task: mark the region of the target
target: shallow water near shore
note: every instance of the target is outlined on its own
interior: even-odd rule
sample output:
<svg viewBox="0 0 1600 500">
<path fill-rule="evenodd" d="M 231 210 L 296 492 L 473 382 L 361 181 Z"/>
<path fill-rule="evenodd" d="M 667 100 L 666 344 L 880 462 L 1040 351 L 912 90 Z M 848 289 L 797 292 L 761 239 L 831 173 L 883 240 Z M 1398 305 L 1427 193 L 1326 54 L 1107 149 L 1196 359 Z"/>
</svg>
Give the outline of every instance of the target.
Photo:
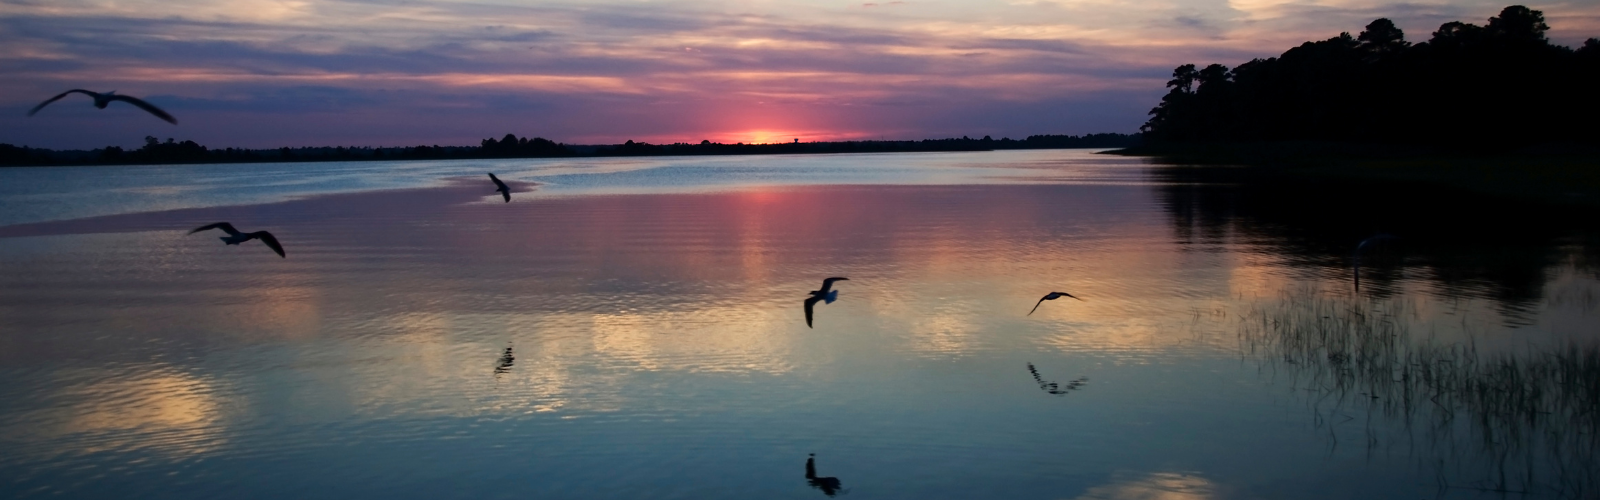
<svg viewBox="0 0 1600 500">
<path fill-rule="evenodd" d="M 1526 207 L 1473 211 L 1480 204 L 1447 192 L 1377 197 L 1359 207 L 1328 208 L 1341 188 L 1215 185 L 1137 159 L 1057 150 L 968 153 L 0 169 L 0 492 L 7 498 L 814 498 L 828 493 L 804 476 L 807 454 L 816 454 L 817 475 L 839 479 L 845 496 L 867 498 L 1480 498 L 1514 492 L 1532 499 L 1593 496 L 1597 445 L 1583 394 L 1490 404 L 1466 396 L 1417 408 L 1377 358 L 1466 365 L 1465 356 L 1513 360 L 1530 387 L 1585 369 L 1553 354 L 1600 343 L 1600 234 L 1587 219 Z M 287 259 L 255 241 L 232 247 L 187 229 L 221 220 L 278 236 Z M 838 302 L 817 305 L 814 329 L 805 325 L 802 300 L 828 276 L 844 276 Z M 1362 251 L 1360 290 L 1354 289 L 1355 244 L 1378 232 L 1398 237 Z M 502 203 L 484 174 L 491 171 L 514 186 L 512 203 Z M 1475 371 L 1455 370 L 1452 384 L 1488 390 Z M 1474 426 L 1520 410 L 1540 416 Z M 1046 301 L 1026 315 L 1051 290 L 1084 298 Z"/>
</svg>

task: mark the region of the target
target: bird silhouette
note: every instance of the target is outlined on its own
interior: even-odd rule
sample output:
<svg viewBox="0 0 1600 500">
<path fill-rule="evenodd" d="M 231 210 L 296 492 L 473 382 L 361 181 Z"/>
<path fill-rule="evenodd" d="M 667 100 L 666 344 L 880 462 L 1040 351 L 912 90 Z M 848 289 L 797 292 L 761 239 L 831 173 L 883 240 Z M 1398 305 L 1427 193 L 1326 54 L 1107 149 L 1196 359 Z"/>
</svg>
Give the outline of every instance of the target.
<svg viewBox="0 0 1600 500">
<path fill-rule="evenodd" d="M 113 101 L 123 101 L 134 105 L 152 114 L 161 119 L 173 124 L 177 124 L 177 120 L 166 112 L 140 99 L 124 95 L 117 95 L 114 91 L 100 93 L 79 89 L 73 89 L 55 96 L 41 103 L 29 111 L 26 115 L 31 117 L 47 105 L 73 93 L 81 93 L 94 98 L 94 106 L 99 109 L 104 109 Z"/>
<path fill-rule="evenodd" d="M 502 355 L 497 361 L 494 371 L 496 375 L 507 373 L 511 370 L 515 359 L 512 346 L 507 346 L 504 350 Z"/>
<path fill-rule="evenodd" d="M 186 234 L 192 234 L 202 231 L 213 229 L 220 229 L 229 235 L 219 238 L 228 245 L 236 245 L 254 239 L 260 240 L 282 257 L 287 258 L 284 249 L 275 237 L 267 231 L 260 231 L 249 233 L 243 233 L 237 230 L 229 222 L 219 222 L 199 227 Z"/>
<path fill-rule="evenodd" d="M 838 292 L 830 290 L 835 281 L 848 280 L 848 278 L 840 277 L 831 277 L 824 279 L 822 287 L 818 290 L 809 292 L 810 297 L 805 300 L 804 305 L 804 309 L 808 328 L 812 328 L 814 305 L 819 301 L 824 301 L 824 303 L 831 303 L 837 299 Z"/>
<path fill-rule="evenodd" d="M 1027 315 L 1028 316 L 1035 312 L 1042 302 L 1046 300 L 1054 300 L 1063 297 L 1068 297 L 1083 301 L 1083 299 L 1073 296 L 1064 292 L 1051 292 L 1039 300 L 1034 307 Z"/>
<path fill-rule="evenodd" d="M 1391 239 L 1398 239 L 1397 237 L 1387 234 L 1380 233 L 1362 240 L 1352 253 L 1354 291 L 1359 292 L 1360 281 L 1361 251 L 1368 245 L 1379 241 Z"/>
<path fill-rule="evenodd" d="M 1042 390 L 1048 393 L 1056 395 L 1063 395 L 1069 392 L 1080 388 L 1087 383 L 1088 377 L 1081 377 L 1075 380 L 1069 381 L 1064 388 L 1060 385 L 1054 382 L 1048 382 L 1042 379 L 1034 365 L 1028 362 L 1027 367 L 1033 378 Z"/>
<path fill-rule="evenodd" d="M 816 473 L 814 459 L 814 454 L 809 454 L 806 464 L 806 470 L 805 477 L 808 481 L 808 484 L 814 488 L 820 489 L 824 494 L 830 497 L 834 496 L 841 490 L 842 484 L 838 478 L 834 477 L 819 477 Z"/>
<path fill-rule="evenodd" d="M 496 191 L 502 194 L 504 200 L 508 203 L 510 199 L 510 188 L 505 183 L 500 180 L 492 173 L 488 173 L 488 175 L 497 186 Z"/>
</svg>

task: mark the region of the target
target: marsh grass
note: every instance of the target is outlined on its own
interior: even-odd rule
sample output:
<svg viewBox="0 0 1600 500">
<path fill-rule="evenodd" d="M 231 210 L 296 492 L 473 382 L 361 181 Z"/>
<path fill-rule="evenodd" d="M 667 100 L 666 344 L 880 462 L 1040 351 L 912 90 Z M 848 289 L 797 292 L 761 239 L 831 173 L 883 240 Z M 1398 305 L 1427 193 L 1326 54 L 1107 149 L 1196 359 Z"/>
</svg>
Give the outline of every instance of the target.
<svg viewBox="0 0 1600 500">
<path fill-rule="evenodd" d="M 1552 348 L 1528 348 L 1520 352 L 1481 352 L 1474 341 L 1443 343 L 1431 338 L 1415 339 L 1411 329 L 1420 320 L 1412 303 L 1396 299 L 1381 300 L 1302 289 L 1285 293 L 1279 300 L 1260 303 L 1238 316 L 1240 350 L 1265 373 L 1287 378 L 1297 394 L 1305 394 L 1316 412 L 1318 427 L 1327 429 L 1337 447 L 1340 437 L 1333 429 L 1362 415 L 1367 419 L 1365 443 L 1370 452 L 1405 447 L 1436 475 L 1442 490 L 1460 488 L 1563 498 L 1596 498 L 1600 488 L 1600 343 L 1568 344 Z"/>
</svg>

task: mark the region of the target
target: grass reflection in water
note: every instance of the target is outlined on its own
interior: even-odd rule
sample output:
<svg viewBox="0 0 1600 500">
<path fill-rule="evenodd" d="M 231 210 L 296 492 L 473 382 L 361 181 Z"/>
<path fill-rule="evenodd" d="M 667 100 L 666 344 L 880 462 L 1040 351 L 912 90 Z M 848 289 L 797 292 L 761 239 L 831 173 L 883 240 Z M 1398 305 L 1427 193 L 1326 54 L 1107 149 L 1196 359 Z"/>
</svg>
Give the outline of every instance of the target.
<svg viewBox="0 0 1600 500">
<path fill-rule="evenodd" d="M 1240 316 L 1238 336 L 1243 354 L 1274 377 L 1287 376 L 1294 393 L 1303 395 L 1316 414 L 1317 428 L 1327 430 L 1333 446 L 1340 445 L 1339 425 L 1365 416 L 1365 444 L 1371 453 L 1400 447 L 1409 448 L 1421 466 L 1435 474 L 1440 488 L 1543 495 L 1565 498 L 1593 498 L 1600 489 L 1600 345 L 1592 343 L 1527 348 L 1520 352 L 1481 352 L 1473 341 L 1443 344 L 1430 338 L 1413 338 L 1411 321 L 1416 315 L 1408 301 L 1334 295 L 1307 288 L 1287 292 L 1277 301 L 1257 304 Z"/>
</svg>

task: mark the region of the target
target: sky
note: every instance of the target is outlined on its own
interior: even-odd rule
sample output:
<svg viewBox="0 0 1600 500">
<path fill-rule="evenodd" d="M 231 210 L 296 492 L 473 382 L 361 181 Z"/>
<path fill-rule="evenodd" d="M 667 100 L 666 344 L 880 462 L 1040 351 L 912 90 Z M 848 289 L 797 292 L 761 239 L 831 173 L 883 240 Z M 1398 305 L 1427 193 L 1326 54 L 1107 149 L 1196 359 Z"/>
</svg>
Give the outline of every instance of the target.
<svg viewBox="0 0 1600 500">
<path fill-rule="evenodd" d="M 194 140 L 211 147 L 470 145 L 509 133 L 576 144 L 700 142 L 769 142 L 927 138 L 1135 132 L 1162 94 L 1173 67 L 1186 63 L 1235 65 L 1346 31 L 1355 33 L 1376 17 L 1392 18 L 1415 43 L 1449 20 L 1484 24 L 1510 1 L 1254 0 L 768 1 L 234 0 L 0 0 L 0 143 L 62 149 L 138 146 L 146 136 Z M 1600 2 L 1527 3 L 1545 13 L 1554 42 L 1572 47 L 1600 34 Z M 172 126 L 121 102 L 97 111 L 86 96 L 72 95 L 27 118 L 27 109 L 70 87 L 143 97 L 181 120 Z"/>
</svg>

